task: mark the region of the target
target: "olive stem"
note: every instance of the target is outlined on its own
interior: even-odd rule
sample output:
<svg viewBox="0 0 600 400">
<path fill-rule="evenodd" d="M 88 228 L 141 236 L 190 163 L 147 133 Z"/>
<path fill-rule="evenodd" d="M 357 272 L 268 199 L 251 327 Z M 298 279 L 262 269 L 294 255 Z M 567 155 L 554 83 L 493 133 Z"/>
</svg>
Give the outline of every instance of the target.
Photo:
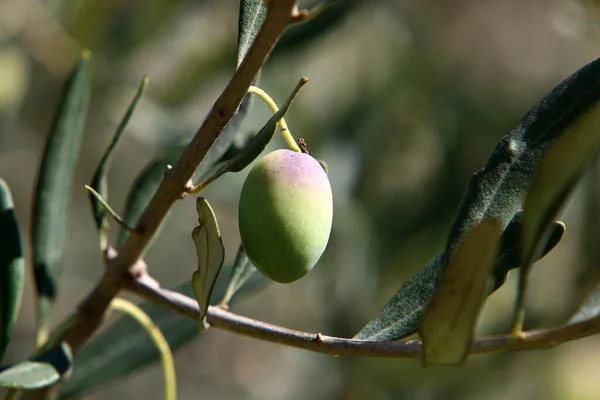
<svg viewBox="0 0 600 400">
<path fill-rule="evenodd" d="M 301 152 L 300 148 L 297 144 L 288 127 L 286 123 L 284 118 L 282 117 L 278 123 L 279 128 L 290 150 L 297 152 Z M 277 113 L 279 109 L 273 99 L 263 90 L 255 86 L 250 86 L 247 93 L 255 95 L 262 99 L 269 108 L 273 113 Z"/>
<path fill-rule="evenodd" d="M 421 359 L 422 345 L 421 340 L 399 341 L 373 341 L 342 338 L 293 330 L 242 316 L 228 311 L 218 306 L 208 306 L 207 320 L 211 326 L 256 339 L 262 340 L 334 356 L 358 356 Z M 511 334 L 485 337 L 473 341 L 470 354 L 495 353 L 503 351 L 540 349 L 553 347 L 562 343 L 590 336 L 600 332 L 600 315 L 586 320 L 557 327 L 523 332 L 518 340 L 514 340 Z M 197 321 L 199 310 L 197 302 L 186 295 L 163 288 L 155 279 L 145 273 L 137 277 L 133 277 L 123 282 L 124 288 L 151 302 L 176 312 L 181 316 Z"/>
</svg>

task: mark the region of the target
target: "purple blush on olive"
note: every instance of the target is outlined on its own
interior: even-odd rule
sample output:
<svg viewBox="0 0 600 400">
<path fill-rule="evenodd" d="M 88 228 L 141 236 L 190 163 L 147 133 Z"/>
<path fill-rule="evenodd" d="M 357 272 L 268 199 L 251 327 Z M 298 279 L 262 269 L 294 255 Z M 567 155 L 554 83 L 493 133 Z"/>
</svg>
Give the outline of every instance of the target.
<svg viewBox="0 0 600 400">
<path fill-rule="evenodd" d="M 292 282 L 304 276 L 313 268 L 326 248 L 331 231 L 333 212 L 332 191 L 327 175 L 317 160 L 306 154 L 283 149 L 272 152 L 256 163 L 248 175 L 241 192 L 239 208 L 239 227 L 242 243 L 249 258 L 259 271 L 272 280 L 282 283 Z"/>
</svg>

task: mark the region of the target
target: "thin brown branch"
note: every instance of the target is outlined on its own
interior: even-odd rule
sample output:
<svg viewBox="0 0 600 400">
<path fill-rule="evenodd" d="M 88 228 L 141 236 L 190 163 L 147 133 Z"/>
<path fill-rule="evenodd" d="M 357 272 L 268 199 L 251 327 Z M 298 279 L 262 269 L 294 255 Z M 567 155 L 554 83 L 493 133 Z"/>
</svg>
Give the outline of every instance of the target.
<svg viewBox="0 0 600 400">
<path fill-rule="evenodd" d="M 421 359 L 421 341 L 385 342 L 354 340 L 297 331 L 255 320 L 232 313 L 216 306 L 209 306 L 207 320 L 211 326 L 253 338 L 286 345 L 328 355 L 361 356 Z M 523 333 L 521 339 L 515 341 L 509 334 L 476 339 L 472 345 L 471 354 L 491 353 L 512 350 L 526 350 L 553 347 L 562 343 L 590 336 L 600 332 L 600 316 L 579 323 L 543 330 L 534 330 Z M 138 279 L 129 279 L 124 288 L 154 303 L 172 310 L 185 317 L 197 320 L 199 313 L 197 301 L 180 293 L 171 291 L 162 287 L 152 278 L 146 275 Z"/>
<path fill-rule="evenodd" d="M 290 24 L 297 0 L 279 0 L 269 2 L 266 18 L 253 44 L 229 83 L 215 103 L 199 130 L 173 168 L 166 172 L 161 184 L 138 221 L 135 229 L 137 233 L 129 236 L 118 256 L 109 262 L 106 274 L 94 291 L 83 301 L 79 312 L 80 318 L 65 338 L 75 354 L 101 324 L 108 306 L 113 298 L 118 294 L 120 287 L 119 281 L 124 274 L 134 266 L 169 210 L 175 202 L 183 196 L 186 184 L 191 178 L 224 127 L 235 114 L 250 85 L 261 68 L 284 30 Z"/>
</svg>

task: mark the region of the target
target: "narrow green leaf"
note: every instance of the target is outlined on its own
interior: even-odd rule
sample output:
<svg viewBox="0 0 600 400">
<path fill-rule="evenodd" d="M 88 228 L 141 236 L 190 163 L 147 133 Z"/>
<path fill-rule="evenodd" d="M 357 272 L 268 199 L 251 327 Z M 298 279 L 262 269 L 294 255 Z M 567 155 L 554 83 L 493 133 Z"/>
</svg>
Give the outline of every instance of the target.
<svg viewBox="0 0 600 400">
<path fill-rule="evenodd" d="M 203 188 L 207 186 L 223 175 L 228 172 L 238 172 L 242 170 L 255 160 L 264 150 L 272 139 L 276 131 L 278 122 L 283 118 L 299 91 L 308 81 L 306 78 L 302 78 L 288 97 L 278 112 L 274 114 L 257 134 L 253 138 L 249 139 L 241 149 L 230 158 L 223 162 L 214 172 L 201 182 L 199 186 Z"/>
<path fill-rule="evenodd" d="M 8 345 L 12 331 L 17 320 L 20 308 L 24 284 L 24 261 L 18 222 L 15 215 L 12 197 L 8 186 L 4 180 L 0 179 L 0 239 L 0 285 L 0 361 Z"/>
<path fill-rule="evenodd" d="M 248 258 L 242 245 L 240 245 L 233 266 L 228 286 L 225 294 L 219 305 L 226 306 L 231 300 L 239 289 L 252 277 L 257 270 Z"/>
<path fill-rule="evenodd" d="M 579 70 L 561 83 L 531 109 L 522 119 L 512 132 L 502 139 L 483 168 L 474 174 L 469 181 L 460 206 L 450 231 L 446 247 L 442 254 L 432 260 L 402 287 L 399 291 L 384 307 L 377 317 L 372 321 L 358 334 L 357 338 L 383 340 L 395 340 L 416 332 L 418 318 L 423 308 L 432 296 L 439 277 L 442 273 L 448 259 L 452 258 L 460 241 L 467 232 L 484 219 L 493 218 L 499 220 L 503 230 L 522 208 L 533 176 L 550 147 L 576 119 L 600 98 L 600 59 L 597 59 Z M 400 296 L 410 296 L 401 301 Z"/>
<path fill-rule="evenodd" d="M 495 259 L 501 230 L 499 222 L 493 219 L 483 221 L 464 236 L 454 255 L 450 260 L 434 294 L 422 315 L 419 326 L 419 334 L 423 343 L 423 362 L 425 366 L 433 364 L 460 364 L 464 362 L 470 349 L 478 316 L 485 300 L 488 282 Z"/>
<path fill-rule="evenodd" d="M 240 0 L 239 22 L 238 43 L 238 50 L 237 65 L 240 65 L 255 39 L 262 25 L 267 13 L 267 8 L 263 0 Z"/>
<path fill-rule="evenodd" d="M 192 232 L 192 238 L 195 244 L 197 252 L 198 268 L 193 274 L 192 279 L 192 285 L 196 300 L 198 301 L 200 311 L 199 324 L 201 331 L 208 328 L 205 318 L 213 288 L 224 261 L 225 252 L 216 217 L 208 201 L 202 197 L 198 197 L 196 205 L 198 216 L 198 221 L 200 225 L 194 228 Z"/>
<path fill-rule="evenodd" d="M 92 179 L 91 187 L 106 201 L 108 200 L 108 191 L 107 176 L 114 151 L 134 112 L 149 81 L 148 77 L 144 76 L 133 99 L 132 100 L 117 129 L 109 146 L 104 154 Z M 106 248 L 106 238 L 108 227 L 108 221 L 106 217 L 106 210 L 94 196 L 90 193 L 90 200 L 97 227 L 100 233 L 101 243 L 101 248 Z"/>
<path fill-rule="evenodd" d="M 156 348 L 143 329 L 129 318 L 119 318 L 116 322 L 99 333 L 76 357 L 72 375 L 68 381 L 61 385 L 60 394 L 63 400 L 79 398 L 118 379 L 123 379 L 142 368 L 159 360 L 159 354 Z M 198 334 L 198 323 L 183 317 L 165 308 L 149 303 L 144 303 L 141 307 L 163 334 L 167 340 L 172 351 L 176 351 L 192 340 L 204 337 Z M 261 278 L 260 274 L 256 274 L 238 291 L 231 303 L 239 301 L 257 292 L 266 286 L 265 280 Z M 229 277 L 225 274 L 220 274 L 215 286 L 211 300 L 211 304 L 216 304 L 224 295 Z M 193 296 L 192 289 L 188 279 L 172 289 L 189 296 Z"/>
<path fill-rule="evenodd" d="M 0 387 L 4 387 L 27 390 L 33 390 L 42 388 L 56 383 L 64 373 L 68 371 L 71 365 L 72 357 L 70 349 L 66 343 L 62 343 L 58 346 L 53 348 L 36 359 L 32 361 L 27 361 L 7 367 L 0 367 Z"/>
<path fill-rule="evenodd" d="M 37 338 L 38 344 L 44 341 L 52 307 L 57 295 L 57 282 L 62 266 L 66 235 L 71 186 L 83 136 L 91 91 L 91 64 L 89 52 L 84 52 L 79 62 L 69 77 L 61 102 L 55 116 L 51 132 L 47 140 L 39 173 L 35 195 L 32 234 L 34 271 L 37 294 L 38 325 Z"/>
<path fill-rule="evenodd" d="M 600 285 L 592 291 L 582 303 L 578 309 L 573 315 L 567 323 L 572 324 L 580 322 L 596 317 L 600 314 Z"/>
</svg>

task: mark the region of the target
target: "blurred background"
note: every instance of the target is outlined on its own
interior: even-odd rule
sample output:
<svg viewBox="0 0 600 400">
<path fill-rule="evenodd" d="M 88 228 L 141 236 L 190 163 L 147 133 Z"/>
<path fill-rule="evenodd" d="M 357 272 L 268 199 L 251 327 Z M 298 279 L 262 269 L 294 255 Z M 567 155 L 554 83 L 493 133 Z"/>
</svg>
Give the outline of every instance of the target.
<svg viewBox="0 0 600 400">
<path fill-rule="evenodd" d="M 335 214 L 331 242 L 319 265 L 304 279 L 289 285 L 274 284 L 234 305 L 233 312 L 303 331 L 351 337 L 367 323 L 410 275 L 441 250 L 468 177 L 484 164 L 495 145 L 543 95 L 578 68 L 600 56 L 600 7 L 592 0 L 529 0 L 382 1 L 340 0 L 320 16 L 287 32 L 263 70 L 261 85 L 281 104 L 301 76 L 310 78 L 286 118 L 295 137 L 305 137 L 312 155 L 327 162 L 334 192 Z M 120 212 L 131 184 L 143 168 L 173 142 L 190 139 L 235 69 L 239 2 L 231 0 L 1 0 L 0 5 L 0 174 L 12 188 L 27 253 L 32 194 L 43 149 L 64 78 L 82 48 L 92 49 L 95 61 L 93 100 L 72 196 L 69 242 L 55 317 L 60 322 L 85 295 L 104 272 L 84 184 L 88 183 L 142 75 L 149 74 L 151 83 L 121 143 L 109 176 L 110 203 Z M 592 337 L 545 351 L 472 356 L 461 368 L 422 368 L 417 361 L 330 357 L 245 338 L 215 329 L 184 345 L 175 355 L 180 399 L 502 399 L 600 399 L 600 383 L 597 378 L 600 338 Z M 548 327 L 563 323 L 600 279 L 599 174 L 595 165 L 562 213 L 568 232 L 557 248 L 536 266 L 528 299 L 527 328 Z M 177 202 L 166 225 L 146 258 L 152 275 L 168 287 L 187 281 L 196 267 L 195 251 L 190 234 L 197 221 L 193 199 Z M 204 193 L 218 216 L 230 264 L 238 247 L 237 202 L 245 174 L 227 174 Z M 161 398 L 163 384 L 160 366 L 156 363 L 85 397 L 94 400 L 117 398 Z M 478 334 L 504 333 L 509 331 L 515 285 L 514 273 L 504 287 L 488 299 Z M 32 286 L 29 278 L 17 330 L 6 361 L 17 361 L 30 355 L 34 340 L 35 319 Z M 258 101 L 240 129 L 247 132 L 259 129 L 271 114 Z M 284 146 L 277 136 L 272 148 Z"/>
</svg>

